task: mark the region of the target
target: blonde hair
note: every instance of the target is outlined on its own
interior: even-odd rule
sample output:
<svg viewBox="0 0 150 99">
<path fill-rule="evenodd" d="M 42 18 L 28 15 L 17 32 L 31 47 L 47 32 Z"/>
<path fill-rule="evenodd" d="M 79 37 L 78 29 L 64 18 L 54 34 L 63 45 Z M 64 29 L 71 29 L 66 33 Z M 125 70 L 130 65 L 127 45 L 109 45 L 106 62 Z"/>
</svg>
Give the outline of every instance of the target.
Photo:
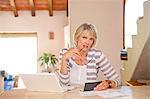
<svg viewBox="0 0 150 99">
<path fill-rule="evenodd" d="M 86 30 L 90 32 L 92 35 L 94 39 L 93 38 L 93 43 L 91 47 L 93 47 L 95 45 L 97 37 L 96 30 L 94 26 L 92 24 L 84 23 L 85 24 L 81 24 L 77 29 L 74 35 L 74 40 L 76 45 L 77 44 L 77 40 L 78 38 L 82 33 L 82 32 Z"/>
</svg>

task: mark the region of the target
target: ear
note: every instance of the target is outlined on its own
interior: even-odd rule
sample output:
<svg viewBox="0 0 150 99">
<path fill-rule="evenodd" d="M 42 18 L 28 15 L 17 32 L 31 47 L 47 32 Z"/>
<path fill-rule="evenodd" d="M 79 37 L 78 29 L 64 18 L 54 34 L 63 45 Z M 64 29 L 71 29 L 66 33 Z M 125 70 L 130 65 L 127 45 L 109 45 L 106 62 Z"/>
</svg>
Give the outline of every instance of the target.
<svg viewBox="0 0 150 99">
<path fill-rule="evenodd" d="M 95 44 L 94 40 L 92 44 L 91 45 L 91 49 Z"/>
<path fill-rule="evenodd" d="M 77 46 L 76 42 L 74 42 L 75 48 Z"/>
<path fill-rule="evenodd" d="M 75 47 L 76 46 L 78 45 L 78 41 L 77 39 L 74 43 Z"/>
</svg>

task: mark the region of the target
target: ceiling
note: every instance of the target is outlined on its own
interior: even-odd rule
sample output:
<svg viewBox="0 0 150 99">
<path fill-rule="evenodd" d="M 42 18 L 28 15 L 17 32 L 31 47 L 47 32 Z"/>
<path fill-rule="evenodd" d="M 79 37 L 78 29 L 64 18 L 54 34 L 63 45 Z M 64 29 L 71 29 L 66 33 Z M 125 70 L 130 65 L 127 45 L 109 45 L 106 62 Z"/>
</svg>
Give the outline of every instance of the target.
<svg viewBox="0 0 150 99">
<path fill-rule="evenodd" d="M 53 11 L 66 11 L 67 13 L 66 15 L 68 16 L 68 0 L 0 0 L 0 11 L 12 11 L 13 14 L 14 12 L 14 16 L 17 17 L 19 16 L 18 11 L 24 10 L 31 11 L 31 15 L 34 16 L 36 16 L 36 11 L 39 10 L 47 10 L 49 12 L 49 16 L 53 16 Z"/>
</svg>

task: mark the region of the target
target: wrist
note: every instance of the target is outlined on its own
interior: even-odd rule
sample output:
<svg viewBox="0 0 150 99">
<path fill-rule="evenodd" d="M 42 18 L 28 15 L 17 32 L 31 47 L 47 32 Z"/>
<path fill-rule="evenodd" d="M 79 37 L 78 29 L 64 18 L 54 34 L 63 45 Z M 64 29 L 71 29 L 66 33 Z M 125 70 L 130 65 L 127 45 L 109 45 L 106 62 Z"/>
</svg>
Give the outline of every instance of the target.
<svg viewBox="0 0 150 99">
<path fill-rule="evenodd" d="M 60 73 L 64 75 L 66 75 L 68 72 L 66 70 L 60 69 Z"/>
<path fill-rule="evenodd" d="M 62 59 L 60 71 L 61 74 L 67 74 L 68 73 L 67 66 L 67 61 L 64 59 Z"/>
<path fill-rule="evenodd" d="M 108 84 L 108 88 L 113 88 L 113 81 L 109 80 L 106 80 L 106 81 Z"/>
</svg>

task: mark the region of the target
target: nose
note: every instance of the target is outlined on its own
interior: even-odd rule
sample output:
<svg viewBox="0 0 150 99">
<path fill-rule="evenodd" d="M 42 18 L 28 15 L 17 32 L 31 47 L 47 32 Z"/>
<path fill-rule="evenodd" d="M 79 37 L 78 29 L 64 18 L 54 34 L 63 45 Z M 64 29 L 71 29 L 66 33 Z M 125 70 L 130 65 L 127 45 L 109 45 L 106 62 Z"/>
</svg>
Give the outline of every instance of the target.
<svg viewBox="0 0 150 99">
<path fill-rule="evenodd" d="M 88 47 L 89 46 L 89 42 L 87 40 L 85 43 L 85 47 Z"/>
<path fill-rule="evenodd" d="M 90 40 L 88 38 L 85 43 L 88 45 L 90 44 Z"/>
</svg>

